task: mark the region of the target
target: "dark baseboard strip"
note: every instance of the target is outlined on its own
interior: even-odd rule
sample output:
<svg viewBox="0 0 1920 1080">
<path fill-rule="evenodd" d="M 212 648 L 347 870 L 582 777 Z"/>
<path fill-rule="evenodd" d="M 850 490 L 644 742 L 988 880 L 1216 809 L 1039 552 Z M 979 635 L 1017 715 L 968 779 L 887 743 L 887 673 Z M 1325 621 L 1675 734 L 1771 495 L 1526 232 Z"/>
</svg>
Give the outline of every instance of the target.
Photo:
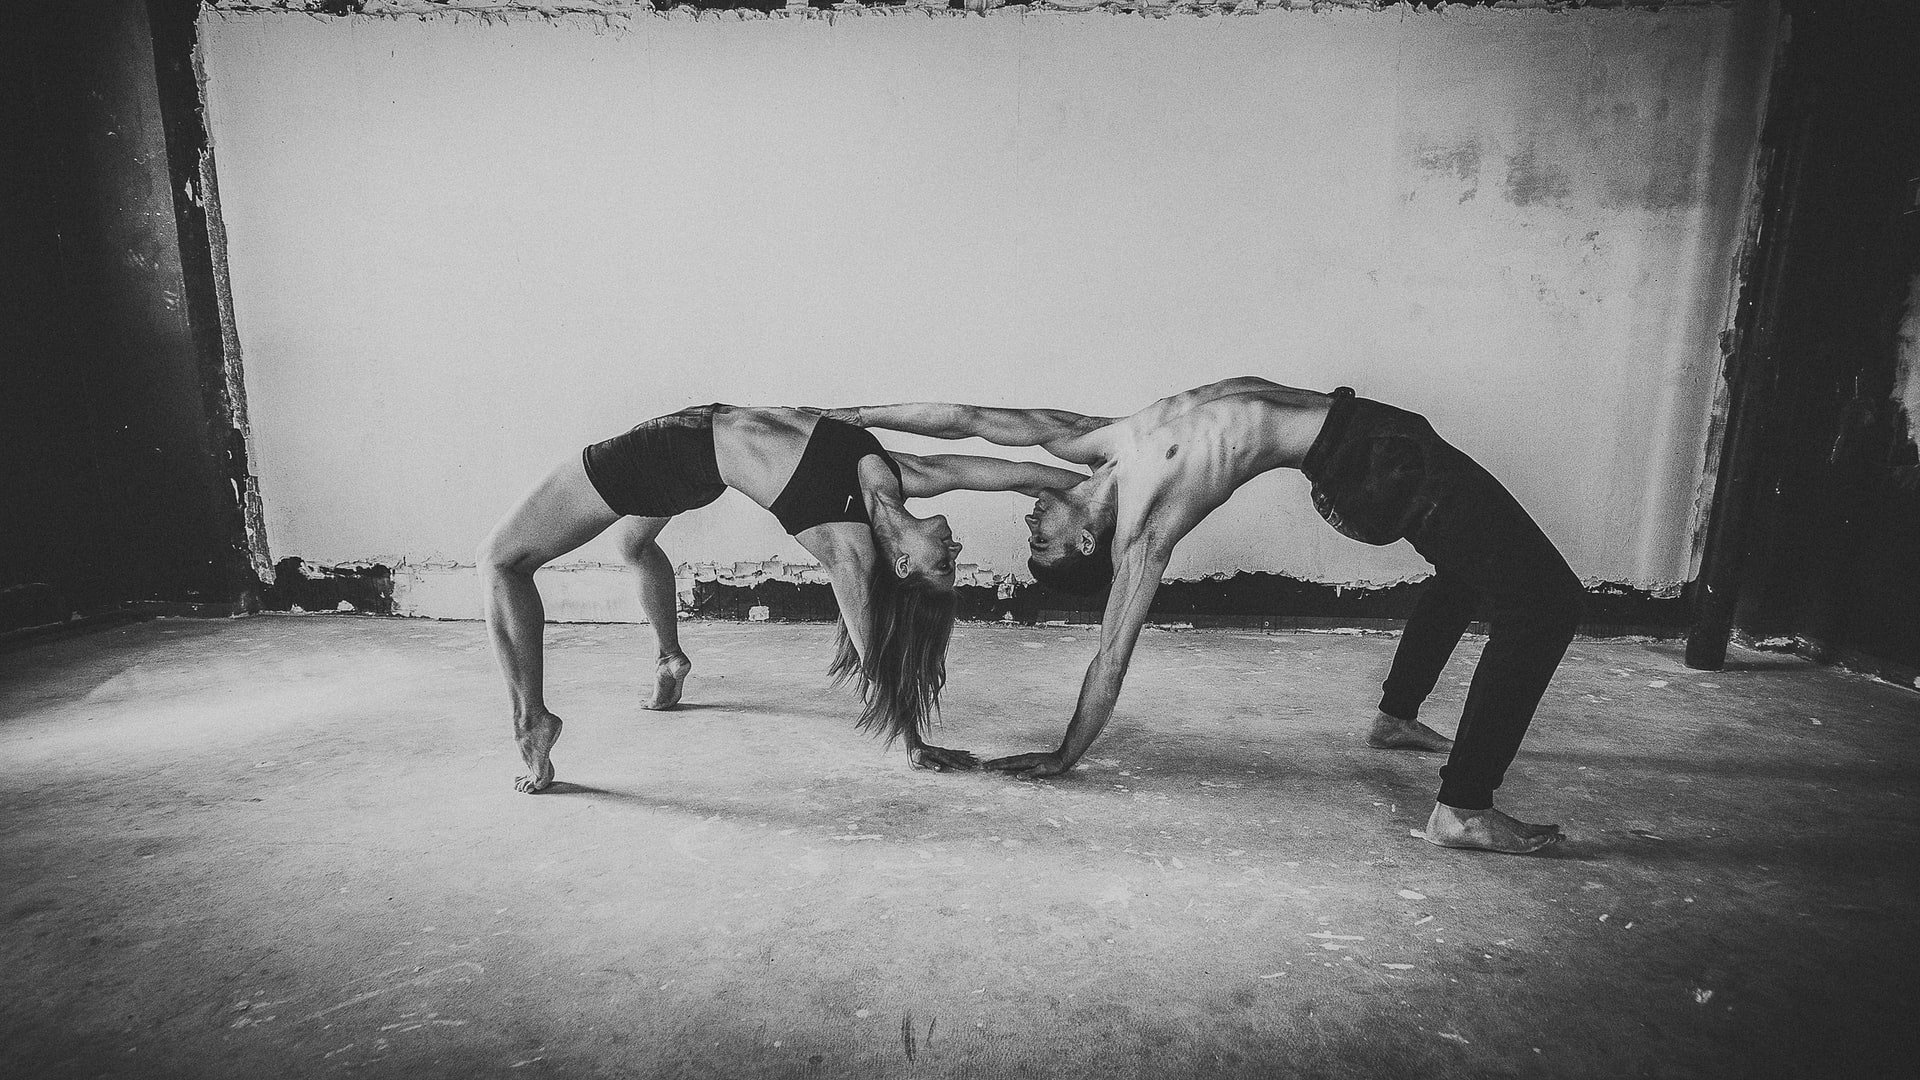
<svg viewBox="0 0 1920 1080">
<path fill-rule="evenodd" d="M 1329 616 L 1153 615 L 1150 625 L 1166 628 L 1216 628 L 1255 629 L 1275 632 L 1356 630 L 1370 632 L 1396 633 L 1404 628 L 1404 619 Z M 1686 628 L 1664 625 L 1639 625 L 1608 623 L 1591 623 L 1581 625 L 1578 637 L 1589 639 L 1645 638 L 1659 640 L 1679 639 L 1685 636 Z M 1042 610 L 1036 621 L 1041 624 L 1092 625 L 1101 622 L 1102 612 Z M 1489 631 L 1486 622 L 1474 622 L 1468 626 L 1468 633 L 1484 635 Z"/>
<path fill-rule="evenodd" d="M 79 616 L 63 621 L 19 628 L 0 633 L 0 651 L 103 631 L 119 626 L 152 618 L 154 614 L 133 610 L 115 610 L 84 616 Z"/>
<path fill-rule="evenodd" d="M 1818 664 L 1836 666 L 1904 688 L 1920 691 L 1920 668 L 1872 656 L 1847 648 L 1834 648 L 1823 642 L 1803 637 L 1755 639 L 1744 633 L 1735 633 L 1734 640 L 1740 645 L 1761 651 L 1792 654 Z"/>
</svg>

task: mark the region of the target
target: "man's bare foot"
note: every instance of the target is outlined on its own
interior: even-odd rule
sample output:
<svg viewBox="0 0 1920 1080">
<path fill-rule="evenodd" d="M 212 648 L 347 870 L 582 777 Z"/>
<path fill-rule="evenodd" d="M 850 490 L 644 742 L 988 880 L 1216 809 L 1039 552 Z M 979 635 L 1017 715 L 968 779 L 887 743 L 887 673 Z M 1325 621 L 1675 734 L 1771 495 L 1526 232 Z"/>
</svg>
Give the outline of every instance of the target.
<svg viewBox="0 0 1920 1080">
<path fill-rule="evenodd" d="M 665 710 L 674 708 L 680 701 L 684 687 L 685 680 L 692 667 L 690 660 L 684 653 L 678 652 L 659 658 L 656 673 L 656 688 L 652 700 L 643 707 L 650 710 Z"/>
<path fill-rule="evenodd" d="M 540 793 L 553 782 L 554 769 L 550 759 L 551 748 L 559 737 L 562 729 L 561 718 L 543 711 L 525 720 L 516 720 L 516 739 L 529 773 L 515 777 L 515 789 L 523 793 Z"/>
<path fill-rule="evenodd" d="M 1385 749 L 1408 749 L 1440 752 L 1449 750 L 1454 742 L 1417 720 L 1403 720 L 1378 711 L 1367 741 L 1370 747 Z"/>
<path fill-rule="evenodd" d="M 1564 839 L 1558 824 L 1534 824 L 1521 821 L 1493 808 L 1482 810 L 1462 810 L 1436 802 L 1423 837 L 1436 846 L 1521 854 L 1538 851 Z"/>
</svg>

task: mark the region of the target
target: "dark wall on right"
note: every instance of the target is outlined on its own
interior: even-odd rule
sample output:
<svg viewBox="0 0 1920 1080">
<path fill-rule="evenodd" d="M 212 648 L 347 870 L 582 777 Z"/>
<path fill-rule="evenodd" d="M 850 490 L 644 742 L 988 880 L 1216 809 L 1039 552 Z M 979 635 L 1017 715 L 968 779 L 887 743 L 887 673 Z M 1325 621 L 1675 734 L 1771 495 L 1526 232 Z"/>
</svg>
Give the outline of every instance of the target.
<svg viewBox="0 0 1920 1080">
<path fill-rule="evenodd" d="M 1920 261 L 1920 4 L 1810 3 L 1791 5 L 1791 39 L 1770 128 L 1795 130 L 1800 164 L 1782 260 L 1769 412 L 1761 454 L 1753 543 L 1736 622 L 1754 637 L 1789 636 L 1813 652 L 1911 675 L 1920 665 L 1920 466 L 1916 466 L 1917 422 L 1901 405 L 1901 331 Z"/>
</svg>

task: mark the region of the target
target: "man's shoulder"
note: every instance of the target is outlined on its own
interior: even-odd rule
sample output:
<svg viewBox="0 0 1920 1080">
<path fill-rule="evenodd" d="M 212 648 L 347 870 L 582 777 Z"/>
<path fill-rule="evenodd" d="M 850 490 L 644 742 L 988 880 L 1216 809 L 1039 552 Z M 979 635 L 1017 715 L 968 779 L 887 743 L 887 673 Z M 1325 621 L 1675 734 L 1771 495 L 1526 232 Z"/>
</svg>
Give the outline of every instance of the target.
<svg viewBox="0 0 1920 1080">
<path fill-rule="evenodd" d="M 1076 435 L 1083 435 L 1092 434 L 1124 423 L 1126 418 L 1120 417 L 1085 415 L 1080 415 L 1073 421 L 1072 426 Z"/>
<path fill-rule="evenodd" d="M 1056 413 L 1053 418 L 1055 423 L 1060 425 L 1058 433 L 1046 439 L 1040 444 L 1057 457 L 1079 464 L 1095 466 L 1114 458 L 1115 437 L 1120 421 L 1106 417 Z"/>
</svg>

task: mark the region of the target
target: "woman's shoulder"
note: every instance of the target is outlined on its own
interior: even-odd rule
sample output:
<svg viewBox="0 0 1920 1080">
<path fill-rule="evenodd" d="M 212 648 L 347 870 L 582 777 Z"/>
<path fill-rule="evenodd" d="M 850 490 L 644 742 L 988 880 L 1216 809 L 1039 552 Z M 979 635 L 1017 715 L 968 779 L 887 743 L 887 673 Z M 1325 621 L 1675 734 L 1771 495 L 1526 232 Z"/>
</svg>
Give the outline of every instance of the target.
<svg viewBox="0 0 1920 1080">
<path fill-rule="evenodd" d="M 811 445 L 822 462 L 835 461 L 852 464 L 871 457 L 879 458 L 897 473 L 898 467 L 892 456 L 870 430 L 819 415 L 809 437 Z"/>
</svg>

